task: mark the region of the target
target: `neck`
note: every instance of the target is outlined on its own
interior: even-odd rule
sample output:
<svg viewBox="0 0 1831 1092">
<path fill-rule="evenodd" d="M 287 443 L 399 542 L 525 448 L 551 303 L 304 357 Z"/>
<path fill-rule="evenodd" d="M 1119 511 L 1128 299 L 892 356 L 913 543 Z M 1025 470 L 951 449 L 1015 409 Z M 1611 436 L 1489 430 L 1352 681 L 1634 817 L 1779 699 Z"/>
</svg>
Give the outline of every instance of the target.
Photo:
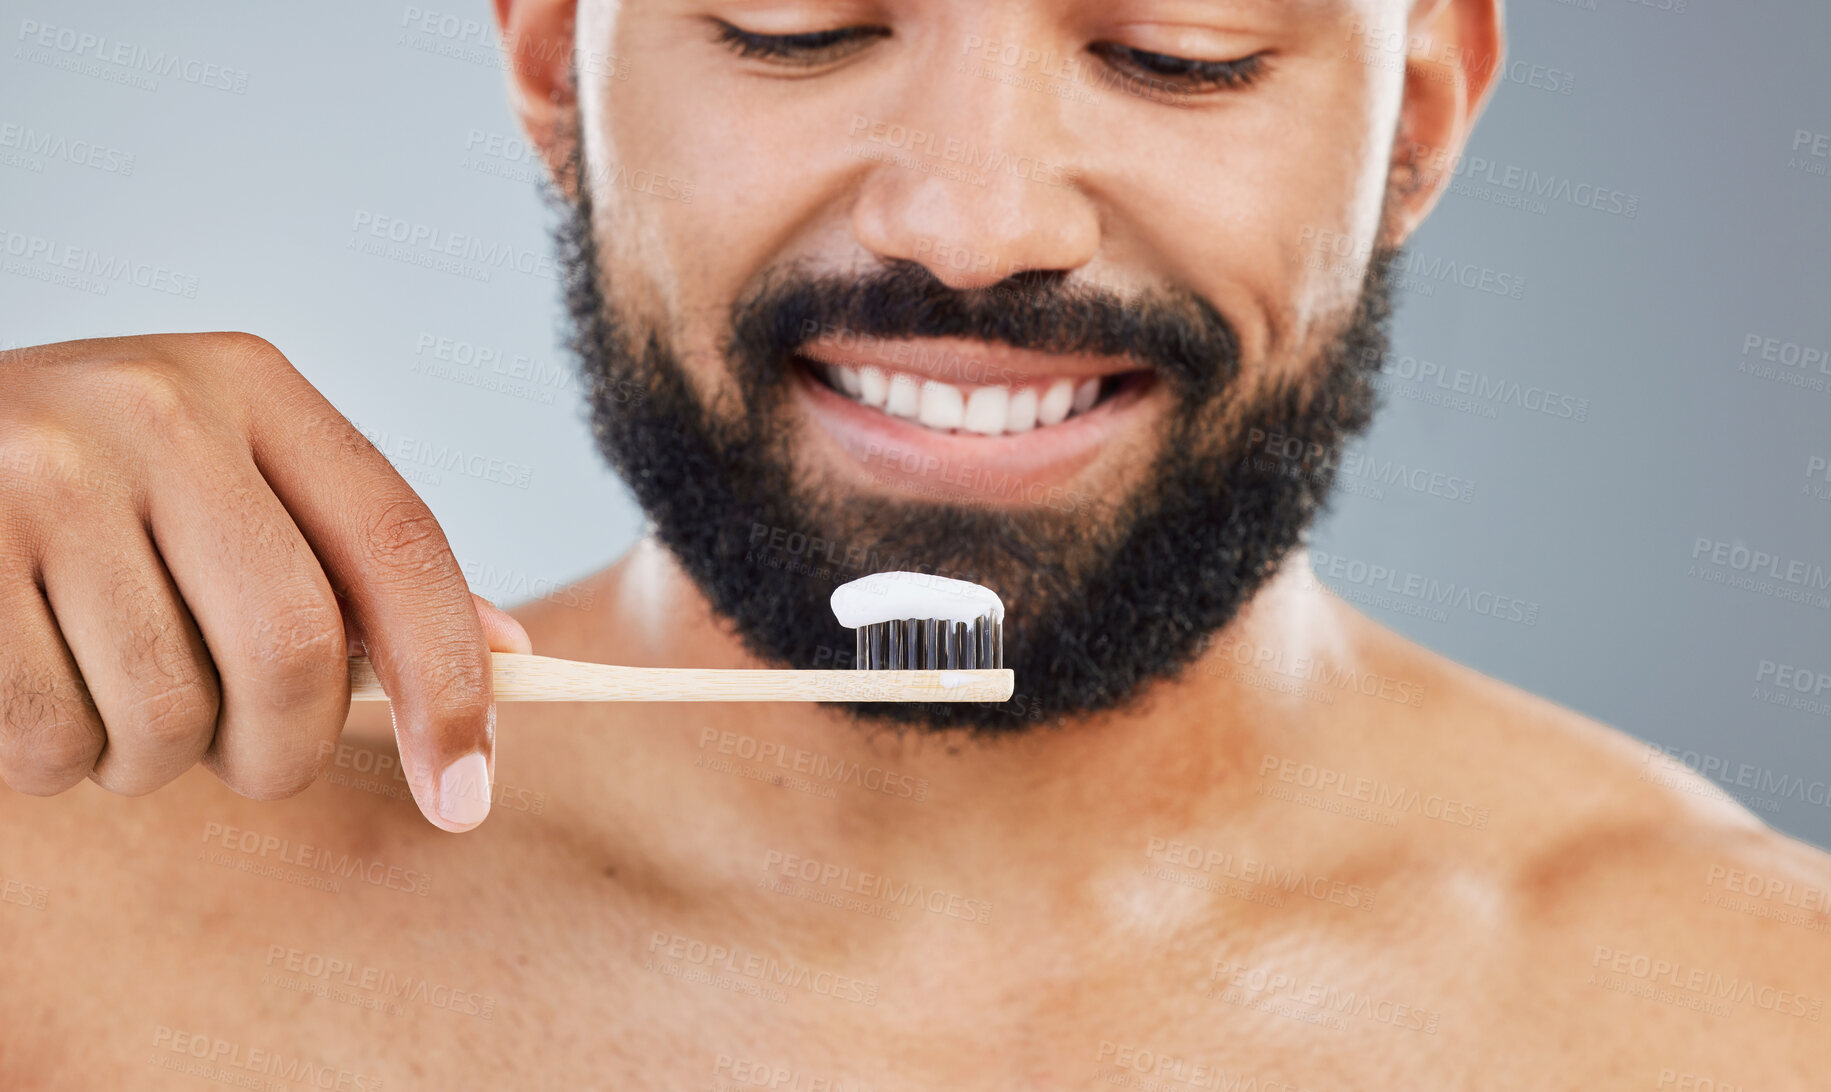
<svg viewBox="0 0 1831 1092">
<path fill-rule="evenodd" d="M 1340 662 L 1345 643 L 1335 602 L 1313 581 L 1305 554 L 1298 552 L 1187 672 L 1154 685 L 1138 706 L 1115 712 L 1037 720 L 1014 715 L 1010 734 L 973 740 L 960 733 L 879 730 L 824 707 L 801 704 L 637 706 L 638 730 L 583 733 L 552 757 L 581 770 L 629 768 L 631 746 L 652 752 L 660 806 L 730 819 L 729 829 L 775 849 L 911 875 L 1023 843 L 1073 866 L 1076 852 L 1106 844 L 1135 861 L 1150 838 L 1177 835 L 1199 814 L 1207 826 L 1233 815 L 1242 823 L 1260 803 L 1251 788 L 1262 763 L 1322 708 L 1251 679 L 1239 664 L 1261 653 L 1292 661 Z M 593 612 L 587 645 L 557 654 L 639 666 L 762 667 L 716 617 L 691 581 L 662 547 L 648 539 L 597 579 L 606 609 Z M 626 802 L 608 801 L 607 830 L 632 822 Z M 737 767 L 784 781 L 708 774 L 708 765 L 730 773 Z"/>
</svg>

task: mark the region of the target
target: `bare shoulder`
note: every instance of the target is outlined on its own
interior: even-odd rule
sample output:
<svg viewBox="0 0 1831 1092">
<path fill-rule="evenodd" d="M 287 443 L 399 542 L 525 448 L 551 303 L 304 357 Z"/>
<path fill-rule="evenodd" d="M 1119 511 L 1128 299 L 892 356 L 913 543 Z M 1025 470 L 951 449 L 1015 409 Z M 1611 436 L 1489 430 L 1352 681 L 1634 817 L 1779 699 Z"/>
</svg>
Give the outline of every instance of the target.
<svg viewBox="0 0 1831 1092">
<path fill-rule="evenodd" d="M 1606 1028 L 1613 1076 L 1635 1088 L 1802 1087 L 1831 1060 L 1826 1000 L 1831 994 L 1831 855 L 1772 829 L 1717 787 L 1659 749 L 1603 724 L 1421 650 L 1406 652 L 1407 669 L 1443 700 L 1421 727 L 1447 756 L 1443 772 L 1493 804 L 1494 836 L 1477 871 L 1485 875 L 1498 987 L 1493 1003 L 1539 1033 L 1581 1040 Z"/>
</svg>

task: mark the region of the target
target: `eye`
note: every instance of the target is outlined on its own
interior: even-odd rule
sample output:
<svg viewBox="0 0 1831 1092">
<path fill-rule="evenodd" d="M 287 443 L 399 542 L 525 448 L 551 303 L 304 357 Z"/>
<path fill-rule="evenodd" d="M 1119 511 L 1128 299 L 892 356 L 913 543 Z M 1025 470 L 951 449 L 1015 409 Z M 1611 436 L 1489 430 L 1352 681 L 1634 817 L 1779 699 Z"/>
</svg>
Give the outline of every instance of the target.
<svg viewBox="0 0 1831 1092">
<path fill-rule="evenodd" d="M 890 35 L 889 28 L 873 26 L 851 27 L 784 35 L 769 35 L 750 32 L 720 20 L 715 20 L 719 40 L 740 56 L 800 66 L 819 65 L 848 55 L 872 40 Z"/>
<path fill-rule="evenodd" d="M 1246 86 L 1261 74 L 1265 66 L 1265 53 L 1260 53 L 1229 61 L 1196 60 L 1142 50 L 1108 42 L 1098 42 L 1089 47 L 1091 52 L 1122 71 L 1138 75 L 1150 82 L 1162 82 L 1183 90 L 1227 89 Z"/>
</svg>

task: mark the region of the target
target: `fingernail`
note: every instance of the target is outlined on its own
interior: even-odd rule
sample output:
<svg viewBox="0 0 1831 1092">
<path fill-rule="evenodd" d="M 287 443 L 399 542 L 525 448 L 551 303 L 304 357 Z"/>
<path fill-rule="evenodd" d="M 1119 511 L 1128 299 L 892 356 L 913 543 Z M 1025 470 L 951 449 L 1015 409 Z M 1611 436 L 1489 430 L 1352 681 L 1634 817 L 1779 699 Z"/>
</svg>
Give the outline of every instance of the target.
<svg viewBox="0 0 1831 1092">
<path fill-rule="evenodd" d="M 491 792 L 487 760 L 482 753 L 473 752 L 454 761 L 445 768 L 440 777 L 438 807 L 439 815 L 448 822 L 463 829 L 469 829 L 481 823 L 488 815 L 491 804 Z"/>
</svg>

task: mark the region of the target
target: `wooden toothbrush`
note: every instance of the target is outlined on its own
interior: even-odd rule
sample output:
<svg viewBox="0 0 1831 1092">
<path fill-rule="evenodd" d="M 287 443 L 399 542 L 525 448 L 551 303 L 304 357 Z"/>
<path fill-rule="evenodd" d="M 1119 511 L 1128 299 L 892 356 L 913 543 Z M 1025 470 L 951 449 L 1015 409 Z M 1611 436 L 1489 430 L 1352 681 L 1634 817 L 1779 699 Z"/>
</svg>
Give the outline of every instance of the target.
<svg viewBox="0 0 1831 1092">
<path fill-rule="evenodd" d="M 1003 604 L 991 590 L 969 582 L 913 573 L 877 573 L 836 588 L 831 603 L 840 623 L 856 630 L 855 670 L 640 668 L 503 652 L 492 652 L 494 696 L 497 701 L 739 701 L 980 702 L 1009 700 L 1014 690 L 1014 673 L 1002 664 Z M 388 700 L 367 657 L 349 658 L 351 700 Z"/>
</svg>

